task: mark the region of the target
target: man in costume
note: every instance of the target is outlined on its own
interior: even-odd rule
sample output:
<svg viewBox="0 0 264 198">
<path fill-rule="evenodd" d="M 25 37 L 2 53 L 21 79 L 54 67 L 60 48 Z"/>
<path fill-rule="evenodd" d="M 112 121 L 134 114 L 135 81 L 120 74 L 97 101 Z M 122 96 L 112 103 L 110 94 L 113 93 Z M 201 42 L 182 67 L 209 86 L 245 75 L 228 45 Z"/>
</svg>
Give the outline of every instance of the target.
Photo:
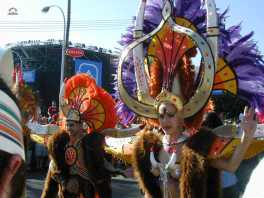
<svg viewBox="0 0 264 198">
<path fill-rule="evenodd" d="M 6 85 L 2 79 L 0 79 L 0 171 L 0 198 L 18 198 L 25 197 L 25 156 L 23 140 L 23 135 L 21 123 L 21 116 L 17 101 L 14 95 Z"/>
<path fill-rule="evenodd" d="M 81 194 L 84 197 L 94 197 L 97 192 L 100 197 L 111 197 L 110 180 L 111 182 L 110 172 L 105 168 L 103 144 L 103 135 L 95 132 L 88 134 L 84 131 L 81 118 L 79 112 L 73 109 L 72 108 L 67 116 L 66 125 L 66 132 L 62 132 L 55 135 L 49 143 L 48 148 L 52 159 L 50 167 L 42 197 L 56 197 L 59 189 L 61 197 L 80 197 Z"/>
<path fill-rule="evenodd" d="M 134 27 L 129 29 L 128 33 L 124 35 L 120 43 L 125 46 L 118 65 L 118 88 L 120 99 L 125 103 L 119 105 L 118 112 L 121 117 L 131 117 L 132 113 L 128 111 L 127 107 L 134 112 L 147 119 L 147 126 L 135 143 L 132 162 L 141 188 L 147 197 L 161 197 L 165 198 L 182 197 L 201 197 L 205 198 L 214 197 L 221 197 L 219 175 L 219 170 L 235 171 L 240 163 L 253 140 L 256 127 L 254 107 L 263 112 L 264 102 L 261 98 L 263 93 L 258 90 L 259 86 L 264 87 L 264 65 L 255 45 L 250 41 L 251 33 L 243 38 L 239 33 L 239 26 L 228 29 L 223 25 L 224 14 L 219 16 L 213 0 L 199 1 L 200 0 L 184 1 L 154 0 L 150 1 L 142 0 L 140 4 Z M 210 106 L 210 98 L 212 90 L 224 90 L 236 95 L 240 94 L 252 107 L 245 111 L 243 120 L 240 126 L 243 130 L 241 134 L 236 135 L 224 128 L 220 134 L 201 127 L 203 115 Z M 240 139 L 234 150 L 230 151 L 228 157 L 223 152 L 225 147 L 229 148 L 234 137 Z M 200 56 L 199 66 L 193 65 L 194 59 Z M 260 147 L 256 147 L 253 153 L 257 153 Z M 259 85 L 255 86 L 256 80 Z M 254 72 L 249 72 L 248 68 Z M 124 118 L 119 120 L 129 120 Z M 225 132 L 229 133 L 224 136 Z"/>
<path fill-rule="evenodd" d="M 65 130 L 55 134 L 49 138 L 48 149 L 51 161 L 44 188 L 41 198 L 50 198 L 58 196 L 67 198 L 70 197 L 91 197 L 108 198 L 112 196 L 111 191 L 111 175 L 119 173 L 119 171 L 113 168 L 109 162 L 105 159 L 104 140 L 105 136 L 110 136 L 114 137 L 123 136 L 122 130 L 114 129 L 117 119 L 115 111 L 115 103 L 111 96 L 104 90 L 96 85 L 95 80 L 87 74 L 79 74 L 70 78 L 61 89 L 60 98 L 62 111 L 66 118 Z M 126 132 L 125 135 L 129 135 L 133 134 L 139 130 L 139 128 L 135 128 Z"/>
</svg>

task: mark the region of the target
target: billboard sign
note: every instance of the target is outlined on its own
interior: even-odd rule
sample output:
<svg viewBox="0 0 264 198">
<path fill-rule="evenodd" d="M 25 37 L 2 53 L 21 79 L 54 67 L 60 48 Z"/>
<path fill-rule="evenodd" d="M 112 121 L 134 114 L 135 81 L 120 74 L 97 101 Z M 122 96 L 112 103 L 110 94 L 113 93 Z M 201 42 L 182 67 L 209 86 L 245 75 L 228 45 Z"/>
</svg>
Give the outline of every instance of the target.
<svg viewBox="0 0 264 198">
<path fill-rule="evenodd" d="M 32 70 L 28 71 L 23 71 L 23 80 L 27 83 L 34 83 L 35 81 L 36 74 L 36 70 Z"/>
<path fill-rule="evenodd" d="M 84 59 L 75 59 L 75 73 L 86 73 L 90 75 L 95 78 L 97 85 L 102 86 L 102 62 L 97 61 L 93 61 Z"/>
<path fill-rule="evenodd" d="M 77 48 L 70 48 L 66 49 L 66 53 L 65 51 L 66 55 L 67 55 L 73 58 L 83 57 L 85 53 L 84 54 L 84 50 Z"/>
</svg>

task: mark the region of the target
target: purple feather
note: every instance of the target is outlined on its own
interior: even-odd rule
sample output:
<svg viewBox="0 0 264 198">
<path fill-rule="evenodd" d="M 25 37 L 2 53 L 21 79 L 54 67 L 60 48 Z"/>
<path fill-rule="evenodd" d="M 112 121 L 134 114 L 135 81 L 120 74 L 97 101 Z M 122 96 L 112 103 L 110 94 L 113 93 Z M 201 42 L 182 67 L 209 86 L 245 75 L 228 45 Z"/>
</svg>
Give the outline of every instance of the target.
<svg viewBox="0 0 264 198">
<path fill-rule="evenodd" d="M 253 32 L 250 33 L 244 36 L 241 35 L 241 24 L 227 28 L 225 22 L 228 18 L 227 14 L 229 9 L 226 9 L 223 13 L 219 13 L 219 19 L 220 35 L 218 43 L 219 43 L 219 56 L 227 61 L 229 66 L 233 68 L 237 75 L 239 88 L 238 92 L 240 97 L 246 100 L 260 111 L 260 114 L 264 114 L 264 62 L 262 57 L 257 48 L 256 43 L 252 41 Z M 183 17 L 190 20 L 200 34 L 206 34 L 206 12 L 200 0 L 178 0 L 174 2 L 173 13 L 173 17 Z M 144 33 L 146 34 L 155 29 L 162 19 L 161 13 L 165 0 L 153 0 L 151 1 L 147 1 L 147 5 L 145 10 Z M 136 86 L 133 68 L 134 68 L 132 58 L 131 56 L 125 63 L 123 71 L 122 70 L 124 83 L 127 90 L 131 95 L 136 95 Z M 121 121 L 127 125 L 132 122 L 136 115 L 128 109 L 127 106 L 121 102 L 117 105 L 118 113 L 121 117 Z M 133 41 L 133 26 L 130 26 L 127 30 L 126 34 L 122 35 L 120 43 L 122 46 L 126 46 Z M 150 41 L 146 41 L 143 46 L 146 48 Z"/>
</svg>

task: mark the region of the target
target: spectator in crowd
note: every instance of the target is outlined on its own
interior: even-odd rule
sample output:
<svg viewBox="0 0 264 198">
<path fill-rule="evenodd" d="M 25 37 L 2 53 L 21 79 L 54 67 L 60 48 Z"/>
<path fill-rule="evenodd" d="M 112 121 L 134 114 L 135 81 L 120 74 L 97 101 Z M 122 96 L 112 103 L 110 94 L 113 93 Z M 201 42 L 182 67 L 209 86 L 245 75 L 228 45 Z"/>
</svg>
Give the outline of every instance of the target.
<svg viewBox="0 0 264 198">
<path fill-rule="evenodd" d="M 57 105 L 56 107 L 56 102 L 54 101 L 52 101 L 52 103 L 50 107 L 48 109 L 48 117 L 49 115 L 48 121 L 49 123 L 56 122 L 56 119 L 54 122 L 54 118 L 57 118 L 58 112 Z"/>
<path fill-rule="evenodd" d="M 263 156 L 264 156 L 263 154 L 259 156 L 263 157 L 262 158 L 256 167 L 253 171 L 248 183 L 245 189 L 244 193 L 242 197 L 245 198 L 253 198 L 251 197 L 258 198 L 262 198 L 264 197 L 263 182 L 264 164 L 264 160 Z"/>
<path fill-rule="evenodd" d="M 23 140 L 21 121 L 21 115 L 19 107 L 15 97 L 10 90 L 6 85 L 2 79 L 0 79 L 0 121 L 0 167 L 0 198 L 20 198 L 24 196 L 25 190 L 25 154 Z"/>
</svg>

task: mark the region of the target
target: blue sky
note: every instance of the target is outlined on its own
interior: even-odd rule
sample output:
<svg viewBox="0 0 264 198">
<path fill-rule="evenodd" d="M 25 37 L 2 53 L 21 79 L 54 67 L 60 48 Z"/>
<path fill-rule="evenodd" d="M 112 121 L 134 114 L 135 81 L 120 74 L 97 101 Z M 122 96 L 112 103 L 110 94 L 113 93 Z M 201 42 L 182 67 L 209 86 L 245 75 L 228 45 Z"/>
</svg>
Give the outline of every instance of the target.
<svg viewBox="0 0 264 198">
<path fill-rule="evenodd" d="M 110 49 L 118 46 L 117 42 L 120 38 L 120 34 L 124 33 L 130 19 L 135 15 L 138 6 L 139 0 L 72 0 L 72 21 L 80 22 L 81 26 L 80 28 L 73 24 L 70 35 L 70 41 L 84 43 L 90 45 L 95 45 Z M 27 40 L 35 40 L 62 39 L 62 33 L 63 27 L 60 23 L 62 20 L 62 16 L 58 9 L 54 8 L 45 14 L 41 13 L 41 8 L 48 5 L 56 4 L 62 7 L 66 14 L 67 0 L 6 0 L 1 4 L 0 13 L 0 46 L 4 46 L 5 43 Z M 245 1 L 237 0 L 216 0 L 217 7 L 219 7 L 221 11 L 228 7 L 230 8 L 227 21 L 228 25 L 238 24 L 238 23 L 242 22 L 243 31 L 244 35 L 252 30 L 256 33 L 253 38 L 258 42 L 260 50 L 264 55 L 264 38 L 263 40 L 264 30 L 262 20 L 264 20 L 264 1 L 258 0 Z M 36 23 L 29 27 L 37 28 L 38 24 L 47 24 L 39 27 L 41 28 L 37 31 L 30 31 L 28 26 L 23 25 L 23 21 L 36 22 Z M 12 6 L 18 9 L 18 15 L 14 16 L 7 15 L 8 11 Z M 47 23 L 50 21 L 58 21 L 57 25 L 50 27 Z M 19 31 L 15 28 L 19 26 Z M 13 24 L 13 28 L 9 27 Z M 46 31 L 42 31 L 44 27 Z"/>
</svg>

